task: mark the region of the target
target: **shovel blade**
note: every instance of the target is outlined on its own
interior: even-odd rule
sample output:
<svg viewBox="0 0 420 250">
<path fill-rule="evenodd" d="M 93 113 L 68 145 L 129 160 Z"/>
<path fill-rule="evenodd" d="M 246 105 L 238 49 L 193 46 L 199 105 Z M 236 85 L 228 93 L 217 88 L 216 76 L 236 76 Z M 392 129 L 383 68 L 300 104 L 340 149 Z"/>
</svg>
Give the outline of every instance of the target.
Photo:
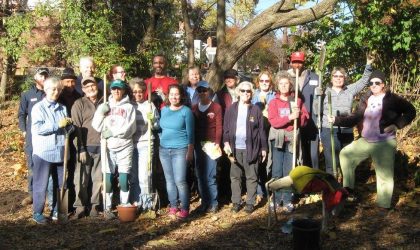
<svg viewBox="0 0 420 250">
<path fill-rule="evenodd" d="M 59 195 L 58 202 L 58 222 L 60 223 L 64 223 L 68 221 L 68 190 L 66 189 L 62 191 L 64 192 L 58 192 L 58 197 Z"/>
</svg>

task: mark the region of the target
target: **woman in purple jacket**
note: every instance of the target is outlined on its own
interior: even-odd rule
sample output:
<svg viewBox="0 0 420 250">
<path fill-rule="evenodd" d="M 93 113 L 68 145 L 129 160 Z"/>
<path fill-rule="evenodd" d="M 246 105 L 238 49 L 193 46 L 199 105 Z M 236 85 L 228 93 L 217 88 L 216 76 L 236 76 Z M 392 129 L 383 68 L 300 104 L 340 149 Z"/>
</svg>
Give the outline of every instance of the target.
<svg viewBox="0 0 420 250">
<path fill-rule="evenodd" d="M 267 149 L 267 139 L 264 129 L 261 109 L 251 103 L 252 96 L 254 91 L 252 83 L 246 81 L 240 83 L 235 90 L 239 97 L 239 101 L 232 104 L 227 110 L 225 114 L 224 121 L 223 134 L 224 150 L 232 161 L 230 173 L 232 196 L 231 198 L 233 203 L 232 212 L 239 212 L 241 205 L 241 181 L 243 173 L 245 171 L 247 196 L 246 201 L 245 212 L 249 213 L 253 213 L 256 196 L 258 164 L 261 156 L 263 161 L 265 161 Z"/>
</svg>

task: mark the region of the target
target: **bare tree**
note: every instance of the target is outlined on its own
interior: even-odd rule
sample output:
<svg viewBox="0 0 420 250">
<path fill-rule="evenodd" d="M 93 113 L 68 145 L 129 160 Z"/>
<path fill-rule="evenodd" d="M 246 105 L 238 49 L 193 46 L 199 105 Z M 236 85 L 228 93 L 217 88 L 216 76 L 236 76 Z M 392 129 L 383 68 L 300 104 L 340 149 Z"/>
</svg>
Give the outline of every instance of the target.
<svg viewBox="0 0 420 250">
<path fill-rule="evenodd" d="M 324 0 L 312 7 L 307 9 L 297 10 L 294 5 L 295 0 L 283 0 L 278 2 L 267 9 L 250 21 L 233 39 L 229 44 L 225 43 L 225 31 L 224 27 L 225 17 L 225 1 L 218 0 L 217 35 L 217 41 L 218 47 L 215 61 L 208 73 L 207 79 L 214 89 L 219 89 L 222 84 L 222 72 L 231 68 L 246 51 L 254 43 L 263 36 L 272 31 L 284 27 L 288 27 L 296 25 L 303 24 L 319 19 L 331 13 L 338 0 Z"/>
</svg>

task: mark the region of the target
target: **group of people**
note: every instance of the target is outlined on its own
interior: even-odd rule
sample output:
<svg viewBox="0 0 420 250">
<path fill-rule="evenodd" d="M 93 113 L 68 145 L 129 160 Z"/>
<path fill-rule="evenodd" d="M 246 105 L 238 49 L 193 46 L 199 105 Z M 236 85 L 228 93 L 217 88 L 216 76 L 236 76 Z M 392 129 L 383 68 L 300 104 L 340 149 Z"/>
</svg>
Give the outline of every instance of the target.
<svg viewBox="0 0 420 250">
<path fill-rule="evenodd" d="M 260 71 L 255 83 L 240 80 L 235 69 L 225 70 L 223 87 L 215 93 L 202 78 L 198 67 L 188 68 L 183 84 L 178 84 L 176 79 L 167 76 L 165 71 L 167 63 L 163 54 L 152 57 L 153 76 L 147 79 L 135 78 L 127 80 L 124 68 L 118 65 L 112 67 L 108 75 L 109 89 L 102 80 L 94 77 L 95 68 L 93 57 L 80 58 L 80 76 L 76 76 L 71 68 L 64 69 L 61 79 L 49 76 L 48 68 L 39 68 L 35 75 L 35 85 L 22 95 L 19 113 L 19 125 L 26 139 L 26 149 L 29 172 L 28 179 L 29 196 L 21 203 L 25 205 L 33 203 L 33 220 L 41 224 L 48 222 L 43 213 L 47 191 L 63 187 L 63 166 L 66 161 L 74 165 L 67 184 L 75 188 L 74 217 L 99 216 L 101 195 L 104 190 L 103 212 L 106 219 L 116 218 L 112 211 L 115 177 L 118 175 L 120 206 L 136 205 L 142 212 L 153 208 L 152 163 L 163 168 L 169 204 L 169 216 L 184 219 L 190 215 L 190 189 L 188 177 L 191 164 L 195 175 L 201 202 L 196 211 L 200 213 L 216 213 L 219 209 L 219 190 L 229 189 L 233 213 L 239 212 L 243 206 L 246 213 L 254 212 L 257 198 L 269 195 L 265 187 L 269 175 L 275 178 L 288 177 L 294 167 L 299 164 L 318 169 L 319 141 L 323 144 L 327 175 L 332 173 L 333 154 L 342 170 L 345 195 L 353 195 L 356 165 L 366 158 L 372 156 L 378 180 L 378 207 L 390 208 L 393 188 L 393 164 L 396 147 L 395 132 L 411 122 L 415 116 L 415 109 L 409 102 L 386 90 L 386 77 L 381 71 L 372 71 L 372 58 L 368 58 L 363 77 L 353 84 L 348 84 L 346 71 L 342 68 L 334 68 L 331 73 L 331 85 L 322 91 L 318 76 L 304 67 L 305 57 L 304 52 L 294 52 L 291 56 L 291 70 L 274 74 L 267 70 Z M 293 212 L 292 189 L 281 189 L 275 201 L 285 212 Z M 369 85 L 367 97 L 362 99 L 357 112 L 352 113 L 353 97 Z M 57 207 L 53 194 L 49 200 L 52 220 L 57 218 Z M 353 141 L 353 125 L 362 124 L 360 139 Z M 66 146 L 66 135 L 74 142 Z M 68 159 L 64 159 L 64 152 L 69 149 Z M 331 134 L 335 145 L 332 152 Z M 246 192 L 246 199 L 242 200 L 242 192 Z M 295 96 L 295 85 L 300 93 Z M 110 96 L 103 95 L 110 89 Z M 331 94 L 331 102 L 325 97 Z M 217 171 L 219 164 L 223 171 Z M 331 116 L 326 110 L 332 109 Z"/>
</svg>

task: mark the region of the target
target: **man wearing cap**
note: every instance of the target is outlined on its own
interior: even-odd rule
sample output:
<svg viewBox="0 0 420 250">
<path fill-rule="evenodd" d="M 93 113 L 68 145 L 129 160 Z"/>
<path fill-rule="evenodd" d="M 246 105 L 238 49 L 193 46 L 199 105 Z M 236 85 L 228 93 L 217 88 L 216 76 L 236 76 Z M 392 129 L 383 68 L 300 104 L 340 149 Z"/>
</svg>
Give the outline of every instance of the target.
<svg viewBox="0 0 420 250">
<path fill-rule="evenodd" d="M 222 137 L 222 119 L 223 121 L 221 106 L 211 101 L 211 90 L 208 83 L 205 81 L 200 81 L 195 90 L 199 97 L 199 102 L 191 108 L 195 118 L 195 171 L 198 182 L 198 187 L 201 198 L 201 204 L 197 210 L 201 213 L 209 212 L 214 213 L 218 211 L 218 194 L 216 178 L 216 158 L 221 157 L 221 152 L 220 145 Z M 208 151 L 204 152 L 203 147 L 207 147 Z"/>
<path fill-rule="evenodd" d="M 30 87 L 30 89 L 22 93 L 18 112 L 19 128 L 25 138 L 25 151 L 27 159 L 28 175 L 27 177 L 28 181 L 28 191 L 29 195 L 22 201 L 22 205 L 25 206 L 31 204 L 33 200 L 32 193 L 33 190 L 32 185 L 32 172 L 33 166 L 32 155 L 33 147 L 32 149 L 31 122 L 31 113 L 33 106 L 44 98 L 45 94 L 43 90 L 44 81 L 45 81 L 49 74 L 48 68 L 38 68 L 36 71 L 34 76 L 35 84 Z"/>
<path fill-rule="evenodd" d="M 309 113 L 310 117 L 306 126 L 300 128 L 302 149 L 303 165 L 310 166 L 314 168 L 319 168 L 319 138 L 317 125 L 318 109 L 318 97 L 322 94 L 318 87 L 319 85 L 319 76 L 313 72 L 305 68 L 304 64 L 305 60 L 305 54 L 299 51 L 291 53 L 291 69 L 288 70 L 289 75 L 295 79 L 296 77 L 296 69 L 299 72 L 298 81 L 301 98 L 305 107 Z"/>
<path fill-rule="evenodd" d="M 355 175 L 355 170 L 359 163 L 370 157 L 375 168 L 377 184 L 377 204 L 380 211 L 387 212 L 391 206 L 391 202 L 394 184 L 394 164 L 396 148 L 396 131 L 408 125 L 416 116 L 416 111 L 414 107 L 411 103 L 395 94 L 385 89 L 386 78 L 383 72 L 377 70 L 372 72 L 369 78 L 369 91 L 365 96 L 361 98 L 357 111 L 353 114 L 349 116 L 329 116 L 329 122 L 334 122 L 334 125 L 350 127 L 358 124 L 361 131 L 361 137 L 342 149 L 340 153 L 340 161 L 343 174 L 343 187 L 347 188 L 350 194 L 354 197 Z"/>
<path fill-rule="evenodd" d="M 228 108 L 229 108 L 232 103 L 237 101 L 238 100 L 238 96 L 236 94 L 235 90 L 236 86 L 239 81 L 238 72 L 234 69 L 229 69 L 224 72 L 224 87 L 218 91 L 217 90 L 216 96 L 217 94 L 217 100 L 222 108 L 223 116 L 225 112 Z"/>
<path fill-rule="evenodd" d="M 83 78 L 92 77 L 94 77 L 95 81 L 97 82 L 99 91 L 103 91 L 103 86 L 104 84 L 102 79 L 100 78 L 95 77 L 94 76 L 94 75 L 96 68 L 93 58 L 89 56 L 85 56 L 80 58 L 79 65 L 80 74 L 77 78 L 76 80 L 76 84 L 75 88 L 77 92 L 81 95 L 85 94 L 82 90 L 82 87 L 81 82 Z"/>
<path fill-rule="evenodd" d="M 153 76 L 145 80 L 145 84 L 146 83 L 148 87 L 151 82 L 152 101 L 157 108 L 161 107 L 163 102 L 165 101 L 168 94 L 169 89 L 169 85 L 177 84 L 176 79 L 167 76 L 166 74 L 167 60 L 163 54 L 157 54 L 153 57 L 152 62 L 153 72 Z"/>
<path fill-rule="evenodd" d="M 98 89 L 98 85 L 94 77 L 88 77 L 81 80 L 84 96 L 76 100 L 71 110 L 71 114 L 74 125 L 76 129 L 76 136 L 77 158 L 76 167 L 74 175 L 74 182 L 76 197 L 74 204 L 76 218 L 81 218 L 85 216 L 88 209 L 90 209 L 89 215 L 95 218 L 98 214 L 97 210 L 100 203 L 100 196 L 102 181 L 102 177 L 100 151 L 100 133 L 93 129 L 92 124 L 93 117 L 98 106 L 103 102 L 102 93 Z M 92 183 L 91 190 L 88 191 L 89 183 Z M 89 200 L 89 193 L 91 195 Z"/>
</svg>

